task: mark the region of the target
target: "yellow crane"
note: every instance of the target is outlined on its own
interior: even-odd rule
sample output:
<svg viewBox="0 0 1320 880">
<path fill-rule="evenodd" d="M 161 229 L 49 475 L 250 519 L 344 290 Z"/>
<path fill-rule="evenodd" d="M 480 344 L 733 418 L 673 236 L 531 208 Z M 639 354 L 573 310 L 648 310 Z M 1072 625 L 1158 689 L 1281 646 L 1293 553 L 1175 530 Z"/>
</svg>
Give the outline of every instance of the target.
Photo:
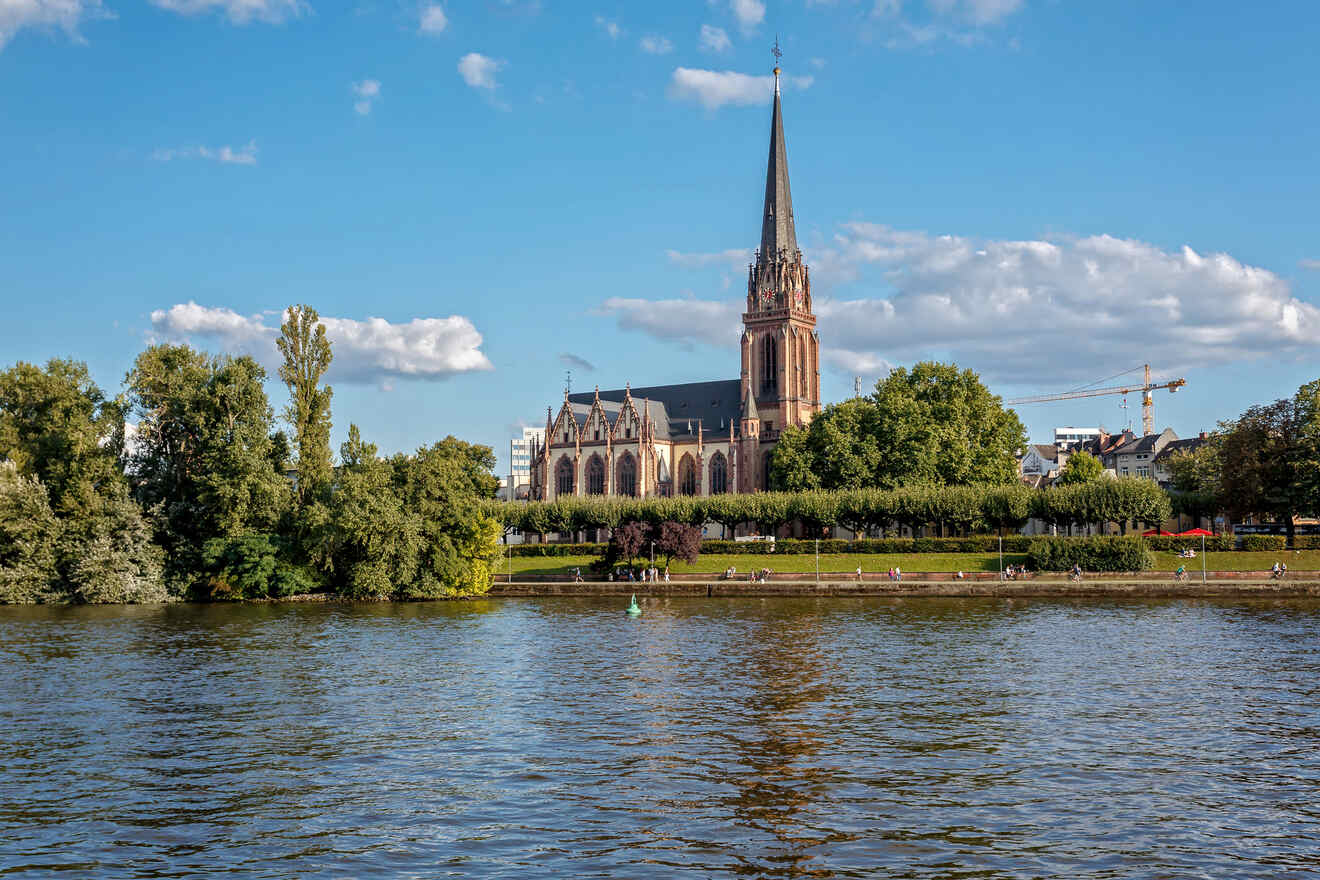
<svg viewBox="0 0 1320 880">
<path fill-rule="evenodd" d="M 1077 390 L 1068 392 L 1037 395 L 1007 400 L 1004 404 L 1010 406 L 1111 395 L 1122 395 L 1125 399 L 1128 394 L 1140 392 L 1142 396 L 1142 418 L 1143 434 L 1149 435 L 1154 433 L 1153 399 L 1151 392 L 1155 390 L 1166 390 L 1173 392 L 1187 384 L 1185 379 L 1181 378 L 1161 383 L 1151 383 L 1151 366 L 1147 363 L 1144 367 L 1144 382 L 1138 385 L 1118 386 Z M 1134 372 L 1137 368 L 1124 372 Z M 1123 404 L 1126 409 L 1126 399 Z"/>
</svg>

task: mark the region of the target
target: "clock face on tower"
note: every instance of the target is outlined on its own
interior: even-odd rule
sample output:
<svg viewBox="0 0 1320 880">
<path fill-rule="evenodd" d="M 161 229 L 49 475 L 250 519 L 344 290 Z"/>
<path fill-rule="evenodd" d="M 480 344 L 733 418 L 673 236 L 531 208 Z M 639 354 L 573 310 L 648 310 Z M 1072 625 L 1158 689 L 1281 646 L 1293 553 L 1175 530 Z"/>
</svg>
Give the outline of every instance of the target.
<svg viewBox="0 0 1320 880">
<path fill-rule="evenodd" d="M 793 300 L 795 307 L 800 309 L 803 307 L 804 297 L 803 291 L 799 290 L 795 290 L 793 293 Z"/>
<path fill-rule="evenodd" d="M 767 289 L 762 291 L 761 297 L 763 305 L 768 306 L 773 305 L 775 300 L 775 291 Z"/>
</svg>

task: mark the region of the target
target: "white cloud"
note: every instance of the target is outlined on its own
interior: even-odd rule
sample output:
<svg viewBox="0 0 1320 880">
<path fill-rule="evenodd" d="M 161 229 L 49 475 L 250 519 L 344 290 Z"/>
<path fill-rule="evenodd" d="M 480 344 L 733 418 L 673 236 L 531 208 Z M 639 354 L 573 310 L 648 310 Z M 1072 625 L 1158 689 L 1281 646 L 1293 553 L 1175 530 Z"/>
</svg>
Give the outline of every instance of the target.
<svg viewBox="0 0 1320 880">
<path fill-rule="evenodd" d="M 612 40 L 616 40 L 624 33 L 617 21 L 606 19 L 598 14 L 594 20 L 597 27 L 601 28 L 609 37 Z"/>
<path fill-rule="evenodd" d="M 1299 261 L 1299 266 L 1304 269 L 1315 271 L 1320 271 L 1320 259 L 1303 259 Z"/>
<path fill-rule="evenodd" d="M 713 253 L 685 253 L 670 249 L 665 252 L 669 262 L 684 268 L 695 269 L 708 267 L 714 265 L 718 266 L 725 265 L 738 269 L 745 269 L 748 263 L 752 262 L 753 252 L 749 249 L 730 249 Z"/>
<path fill-rule="evenodd" d="M 457 68 L 460 75 L 469 87 L 494 91 L 498 84 L 495 74 L 505 66 L 504 62 L 473 52 L 465 55 L 458 62 Z"/>
<path fill-rule="evenodd" d="M 727 32 L 722 28 L 703 23 L 700 30 L 699 39 L 699 47 L 704 50 L 716 52 L 723 52 L 731 48 L 732 44 Z"/>
<path fill-rule="evenodd" d="M 929 0 L 929 4 L 935 12 L 963 19 L 978 25 L 993 24 L 1020 10 L 1023 5 L 1023 0 Z"/>
<path fill-rule="evenodd" d="M 232 23 L 243 24 L 256 20 L 271 23 L 279 23 L 287 19 L 299 17 L 311 8 L 301 0 L 149 0 L 154 6 L 185 15 L 196 15 L 214 10 L 223 12 Z"/>
<path fill-rule="evenodd" d="M 1266 269 L 1247 265 L 1226 254 L 1201 254 L 1188 247 L 1170 252 L 1146 243 L 1103 235 L 1074 239 L 1006 241 L 932 235 L 865 223 L 846 223 L 828 247 L 809 255 L 823 353 L 830 362 L 850 372 L 875 373 L 883 365 L 936 357 L 975 368 L 992 381 L 1037 386 L 1093 379 L 1127 366 L 1151 361 L 1163 375 L 1262 358 L 1315 357 L 1320 354 L 1320 308 L 1293 295 L 1286 281 Z M 609 300 L 602 309 L 619 317 L 620 325 L 669 340 L 720 344 L 729 319 L 736 321 L 737 302 Z M 829 295 L 850 281 L 885 294 L 873 296 Z"/>
<path fill-rule="evenodd" d="M 204 159 L 227 164 L 256 165 L 257 159 L 257 148 L 255 142 L 250 140 L 247 144 L 237 149 L 227 145 L 216 148 L 203 146 L 176 148 L 161 148 L 152 153 L 151 158 L 157 161 L 172 161 L 178 159 Z"/>
<path fill-rule="evenodd" d="M 392 323 L 377 317 L 363 321 L 322 316 L 321 321 L 332 344 L 333 360 L 328 379 L 349 383 L 386 384 L 392 378 L 444 379 L 459 373 L 494 369 L 480 349 L 482 337 L 468 318 L 456 315 L 445 318 L 418 318 L 406 323 Z M 280 361 L 274 342 L 279 332 L 279 315 L 269 324 L 265 315 L 242 316 L 230 309 L 206 307 L 190 302 L 151 312 L 152 331 L 158 338 L 175 341 L 202 339 L 215 342 L 223 352 L 250 354 L 273 371 Z"/>
<path fill-rule="evenodd" d="M 366 79 L 359 82 L 352 83 L 350 87 L 352 93 L 357 99 L 354 104 L 354 110 L 360 115 L 367 115 L 371 112 L 375 100 L 379 97 L 381 90 L 381 83 L 374 79 Z"/>
<path fill-rule="evenodd" d="M 677 342 L 687 347 L 694 341 L 719 346 L 735 345 L 739 337 L 740 303 L 703 301 L 689 298 L 661 300 L 656 301 L 630 298 L 613 297 L 603 301 L 597 313 L 614 317 L 622 330 L 637 330 L 658 338 Z"/>
<path fill-rule="evenodd" d="M 650 54 L 661 55 L 671 52 L 673 48 L 672 42 L 668 39 L 662 36 L 654 35 L 647 35 L 642 38 L 639 45 L 642 50 Z"/>
<path fill-rule="evenodd" d="M 773 78 L 769 76 L 756 76 L 730 71 L 716 71 L 678 67 L 673 73 L 669 91 L 672 98 L 695 100 L 707 109 L 713 110 L 728 104 L 743 106 L 765 105 L 771 102 L 773 95 Z M 800 89 L 808 89 L 815 79 L 810 76 L 781 77 L 781 83 Z"/>
<path fill-rule="evenodd" d="M 441 34 L 448 26 L 448 19 L 442 7 L 437 4 L 431 4 L 423 7 L 420 12 L 419 29 L 420 33 L 435 34 Z"/>
<path fill-rule="evenodd" d="M 763 0 L 730 0 L 730 8 L 742 28 L 746 32 L 753 30 L 764 20 L 766 8 Z"/>
<path fill-rule="evenodd" d="M 71 39 L 77 42 L 84 42 L 78 31 L 79 24 L 88 19 L 112 16 L 102 6 L 100 0 L 0 0 L 0 50 L 23 28 L 53 29 L 58 27 Z"/>
</svg>

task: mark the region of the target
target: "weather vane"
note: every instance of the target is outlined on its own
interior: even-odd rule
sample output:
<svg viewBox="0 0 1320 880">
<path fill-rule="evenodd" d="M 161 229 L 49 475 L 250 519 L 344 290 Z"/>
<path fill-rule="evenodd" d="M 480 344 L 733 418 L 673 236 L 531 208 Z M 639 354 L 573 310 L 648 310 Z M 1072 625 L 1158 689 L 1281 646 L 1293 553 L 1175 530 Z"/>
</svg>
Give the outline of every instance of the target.
<svg viewBox="0 0 1320 880">
<path fill-rule="evenodd" d="M 776 34 L 775 43 L 771 51 L 776 60 L 776 68 L 779 64 L 779 61 L 783 54 L 780 49 L 777 36 Z"/>
</svg>

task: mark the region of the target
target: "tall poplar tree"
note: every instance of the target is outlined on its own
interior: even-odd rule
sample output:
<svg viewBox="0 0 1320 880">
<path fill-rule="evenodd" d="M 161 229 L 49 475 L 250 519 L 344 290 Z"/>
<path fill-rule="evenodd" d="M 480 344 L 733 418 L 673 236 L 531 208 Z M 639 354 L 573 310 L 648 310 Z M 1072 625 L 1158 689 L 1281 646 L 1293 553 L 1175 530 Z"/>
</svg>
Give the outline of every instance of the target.
<svg viewBox="0 0 1320 880">
<path fill-rule="evenodd" d="M 332 360 L 331 346 L 316 309 L 304 304 L 288 307 L 277 344 L 284 359 L 278 373 L 289 389 L 290 400 L 283 414 L 294 429 L 298 463 L 297 498 L 299 509 L 323 497 L 331 482 L 330 411 L 332 388 L 319 385 Z"/>
</svg>

